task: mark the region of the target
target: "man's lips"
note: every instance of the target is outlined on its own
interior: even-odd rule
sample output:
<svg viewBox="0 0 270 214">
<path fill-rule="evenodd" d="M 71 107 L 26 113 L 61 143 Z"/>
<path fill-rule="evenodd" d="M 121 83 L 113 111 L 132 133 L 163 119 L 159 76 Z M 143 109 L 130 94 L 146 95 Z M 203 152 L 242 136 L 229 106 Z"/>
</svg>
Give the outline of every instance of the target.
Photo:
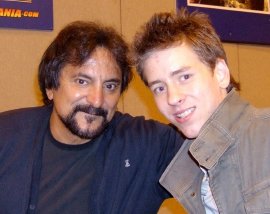
<svg viewBox="0 0 270 214">
<path fill-rule="evenodd" d="M 176 113 L 175 116 L 180 119 L 184 119 L 188 117 L 190 114 L 194 112 L 195 108 L 196 107 L 193 107 L 186 109 L 183 111 Z"/>
<path fill-rule="evenodd" d="M 87 115 L 85 115 L 85 119 L 86 119 L 88 123 L 91 123 L 97 119 L 97 117 L 101 117 L 101 116 L 84 113 Z"/>
</svg>

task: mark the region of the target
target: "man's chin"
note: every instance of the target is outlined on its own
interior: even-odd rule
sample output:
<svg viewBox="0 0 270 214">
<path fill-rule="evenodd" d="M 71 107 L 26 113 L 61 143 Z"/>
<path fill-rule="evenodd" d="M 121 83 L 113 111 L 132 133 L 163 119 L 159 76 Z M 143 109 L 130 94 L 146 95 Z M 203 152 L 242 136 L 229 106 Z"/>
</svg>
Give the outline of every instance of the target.
<svg viewBox="0 0 270 214">
<path fill-rule="evenodd" d="M 96 128 L 93 129 L 93 128 L 82 131 L 79 132 L 81 133 L 78 133 L 79 137 L 85 139 L 89 139 L 89 140 L 97 137 L 102 134 L 105 128 L 105 126 L 101 126 Z"/>
<path fill-rule="evenodd" d="M 90 122 L 86 122 L 88 123 L 81 126 L 79 124 L 79 132 L 76 134 L 80 137 L 84 139 L 90 139 L 95 138 L 101 134 L 103 132 L 107 125 L 107 121 L 106 123 L 104 119 L 101 121 L 97 121 L 95 120 L 89 123 Z"/>
<path fill-rule="evenodd" d="M 82 128 L 87 129 L 98 129 L 105 123 L 106 119 L 104 117 L 100 116 L 90 115 L 86 115 L 84 118 L 83 123 L 85 124 L 82 124 Z"/>
</svg>

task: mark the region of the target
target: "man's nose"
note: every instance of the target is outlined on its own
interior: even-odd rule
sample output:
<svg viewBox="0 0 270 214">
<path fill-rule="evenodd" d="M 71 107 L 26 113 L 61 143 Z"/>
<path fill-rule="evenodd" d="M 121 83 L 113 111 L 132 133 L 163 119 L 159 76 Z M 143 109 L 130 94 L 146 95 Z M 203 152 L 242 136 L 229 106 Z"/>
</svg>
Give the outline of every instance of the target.
<svg viewBox="0 0 270 214">
<path fill-rule="evenodd" d="M 96 107 L 97 108 L 102 106 L 104 99 L 103 88 L 101 87 L 92 87 L 88 92 L 87 99 L 88 103 L 94 107 Z"/>
<path fill-rule="evenodd" d="M 168 95 L 167 100 L 169 105 L 176 105 L 183 102 L 185 96 L 182 89 L 178 88 L 180 87 L 170 86 L 172 87 L 168 87 Z"/>
</svg>

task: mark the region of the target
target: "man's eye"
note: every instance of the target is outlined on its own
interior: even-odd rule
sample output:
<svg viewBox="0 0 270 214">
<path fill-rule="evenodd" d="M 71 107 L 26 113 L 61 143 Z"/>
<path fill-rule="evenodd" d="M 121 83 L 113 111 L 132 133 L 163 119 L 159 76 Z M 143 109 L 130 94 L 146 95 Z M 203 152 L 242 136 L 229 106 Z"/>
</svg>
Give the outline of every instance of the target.
<svg viewBox="0 0 270 214">
<path fill-rule="evenodd" d="M 107 84 L 105 85 L 106 89 L 107 89 L 111 91 L 115 90 L 118 86 L 118 84 Z"/>
<path fill-rule="evenodd" d="M 191 76 L 190 74 L 186 74 L 184 75 L 183 75 L 179 78 L 184 81 L 189 79 Z"/>
<path fill-rule="evenodd" d="M 87 81 L 83 79 L 77 79 L 76 82 L 81 85 L 86 85 L 87 83 Z"/>
<path fill-rule="evenodd" d="M 165 89 L 163 86 L 160 86 L 155 88 L 154 87 L 153 91 L 155 94 L 159 94 L 163 92 Z"/>
</svg>

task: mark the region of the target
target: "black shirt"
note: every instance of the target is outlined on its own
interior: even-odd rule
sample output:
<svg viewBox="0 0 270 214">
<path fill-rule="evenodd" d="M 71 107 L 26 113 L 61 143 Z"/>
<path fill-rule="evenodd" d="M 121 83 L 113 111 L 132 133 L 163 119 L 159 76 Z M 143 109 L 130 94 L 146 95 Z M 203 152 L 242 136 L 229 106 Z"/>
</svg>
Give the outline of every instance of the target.
<svg viewBox="0 0 270 214">
<path fill-rule="evenodd" d="M 95 139 L 87 143 L 80 145 L 69 145 L 60 143 L 54 139 L 49 130 L 45 136 L 45 140 L 43 148 L 41 178 L 39 188 L 37 213 L 51 214 L 77 213 L 89 213 L 89 204 L 91 192 L 95 186 L 95 179 L 97 175 L 96 168 L 100 168 L 96 160 L 97 156 L 101 156 L 105 153 L 102 149 L 102 143 L 99 139 Z"/>
<path fill-rule="evenodd" d="M 93 178 L 89 185 L 89 203 L 85 207 L 90 207 L 87 213 L 96 214 L 156 214 L 161 204 L 165 198 L 171 197 L 168 193 L 159 183 L 159 178 L 183 142 L 183 138 L 169 127 L 153 121 L 147 121 L 142 117 L 133 117 L 127 114 L 116 112 L 108 127 L 102 135 L 94 141 L 98 144 L 93 155 L 86 158 L 92 158 L 93 162 L 87 166 L 94 170 L 92 174 Z M 38 207 L 42 206 L 42 195 L 38 203 L 39 190 L 45 185 L 44 181 L 39 182 L 39 178 L 44 176 L 42 171 L 46 170 L 50 174 L 56 173 L 51 168 L 54 166 L 42 166 L 42 161 L 43 147 L 48 130 L 50 114 L 52 110 L 51 106 L 46 106 L 12 111 L 0 114 L 0 161 L 1 165 L 0 170 L 0 213 L 8 213 L 12 214 L 25 213 L 36 213 Z M 54 201 L 48 199 L 47 206 L 54 206 Z M 75 182 L 73 180 L 73 185 L 67 185 L 68 193 Z M 69 169 L 65 168 L 62 173 L 64 174 L 69 173 Z M 62 156 L 62 159 L 69 160 L 68 156 Z M 65 197 L 62 192 L 58 197 Z M 47 156 L 44 160 L 51 160 Z M 78 182 L 81 182 L 81 175 Z M 57 157 L 53 160 L 57 162 Z M 67 176 L 69 180 L 71 176 Z M 50 188 L 54 188 L 52 184 Z M 60 211 L 57 213 L 64 213 Z"/>
</svg>

